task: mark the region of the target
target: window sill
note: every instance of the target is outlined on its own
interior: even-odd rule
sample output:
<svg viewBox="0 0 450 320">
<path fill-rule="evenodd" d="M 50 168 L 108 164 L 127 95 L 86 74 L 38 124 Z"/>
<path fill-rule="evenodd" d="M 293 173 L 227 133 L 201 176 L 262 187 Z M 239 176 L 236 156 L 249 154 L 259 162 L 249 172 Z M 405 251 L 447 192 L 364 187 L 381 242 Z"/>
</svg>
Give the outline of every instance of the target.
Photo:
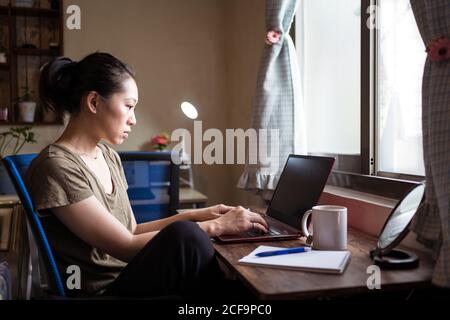
<svg viewBox="0 0 450 320">
<path fill-rule="evenodd" d="M 327 185 L 324 190 L 324 192 L 330 194 L 341 197 L 350 198 L 355 200 L 362 201 L 382 207 L 393 209 L 398 202 L 398 200 L 386 197 L 384 197 L 355 190 L 329 185 Z"/>
<path fill-rule="evenodd" d="M 386 221 L 399 200 L 359 191 L 351 189 L 327 185 L 318 202 L 319 205 L 338 205 L 347 207 L 348 213 L 347 215 L 348 225 L 350 227 L 378 238 L 379 235 Z M 415 240 L 416 236 L 411 231 L 401 243 L 403 246 L 416 249 L 425 252 L 431 252 Z"/>
<path fill-rule="evenodd" d="M 400 200 L 412 188 L 418 185 L 418 182 L 375 176 L 333 170 L 327 182 L 327 185 L 348 189 L 350 189 L 356 192 L 362 192 L 371 195 L 376 195 L 381 197 Z"/>
</svg>

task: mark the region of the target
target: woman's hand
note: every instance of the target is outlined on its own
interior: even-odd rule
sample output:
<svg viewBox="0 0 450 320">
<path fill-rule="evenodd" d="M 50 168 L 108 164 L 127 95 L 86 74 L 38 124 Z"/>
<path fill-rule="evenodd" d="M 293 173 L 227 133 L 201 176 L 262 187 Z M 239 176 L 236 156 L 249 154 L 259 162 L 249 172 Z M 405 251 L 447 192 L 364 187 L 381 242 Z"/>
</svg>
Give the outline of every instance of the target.
<svg viewBox="0 0 450 320">
<path fill-rule="evenodd" d="M 263 217 L 240 206 L 232 209 L 224 214 L 220 215 L 216 220 L 206 221 L 199 223 L 200 227 L 204 230 L 211 236 L 217 236 L 231 234 L 236 234 L 247 231 L 251 229 L 257 229 L 267 233 L 269 226 Z"/>
<path fill-rule="evenodd" d="M 234 209 L 236 207 L 229 206 L 222 204 L 218 204 L 220 205 L 210 206 L 210 207 L 191 210 L 188 211 L 189 220 L 191 220 L 197 222 L 207 221 L 219 218 L 220 217 L 224 214 Z"/>
</svg>

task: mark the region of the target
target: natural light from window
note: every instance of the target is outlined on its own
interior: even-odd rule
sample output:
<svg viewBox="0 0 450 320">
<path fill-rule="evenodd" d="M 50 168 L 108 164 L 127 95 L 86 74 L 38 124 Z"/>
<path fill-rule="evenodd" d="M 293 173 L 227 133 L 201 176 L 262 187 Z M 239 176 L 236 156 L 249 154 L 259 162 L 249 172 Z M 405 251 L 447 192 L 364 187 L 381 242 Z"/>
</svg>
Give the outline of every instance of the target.
<svg viewBox="0 0 450 320">
<path fill-rule="evenodd" d="M 327 0 L 302 0 L 299 5 L 296 18 L 296 42 L 302 87 L 308 149 L 308 153 L 328 153 L 360 155 L 360 24 L 360 1 L 350 0 L 331 1 Z"/>
<path fill-rule="evenodd" d="M 418 175 L 424 175 L 421 120 L 421 87 L 424 64 L 426 57 L 423 44 L 412 12 L 409 0 L 379 0 L 378 14 L 379 24 L 378 33 L 379 37 L 378 46 L 378 110 L 377 114 L 378 124 L 378 166 L 377 171 L 382 171 Z"/>
</svg>

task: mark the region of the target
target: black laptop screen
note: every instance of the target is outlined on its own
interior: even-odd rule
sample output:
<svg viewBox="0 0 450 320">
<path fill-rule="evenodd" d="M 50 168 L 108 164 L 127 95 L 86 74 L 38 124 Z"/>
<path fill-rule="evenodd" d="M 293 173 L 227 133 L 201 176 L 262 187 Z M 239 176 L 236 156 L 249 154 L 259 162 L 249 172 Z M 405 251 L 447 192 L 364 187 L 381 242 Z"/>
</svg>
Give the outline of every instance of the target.
<svg viewBox="0 0 450 320">
<path fill-rule="evenodd" d="M 334 158 L 326 157 L 290 155 L 284 168 L 273 196 L 267 213 L 274 218 L 290 225 L 295 228 L 300 229 L 300 222 L 304 213 L 316 204 L 323 190 L 334 162 Z"/>
</svg>

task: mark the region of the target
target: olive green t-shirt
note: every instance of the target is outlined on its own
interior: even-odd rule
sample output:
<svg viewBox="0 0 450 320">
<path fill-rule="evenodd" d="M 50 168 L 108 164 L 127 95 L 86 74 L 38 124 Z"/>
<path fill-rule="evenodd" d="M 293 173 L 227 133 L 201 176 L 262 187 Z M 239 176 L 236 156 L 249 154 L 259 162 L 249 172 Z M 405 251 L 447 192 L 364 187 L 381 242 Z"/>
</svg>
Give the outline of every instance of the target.
<svg viewBox="0 0 450 320">
<path fill-rule="evenodd" d="M 113 187 L 111 195 L 106 193 L 102 184 L 97 177 L 84 162 L 81 157 L 63 146 L 56 144 L 50 144 L 33 160 L 26 174 L 25 181 L 36 209 L 40 216 L 42 224 L 54 253 L 57 265 L 64 282 L 65 289 L 69 295 L 89 295 L 101 293 L 105 287 L 115 279 L 127 264 L 91 246 L 79 238 L 61 223 L 59 219 L 51 212 L 51 208 L 59 207 L 75 203 L 94 195 L 107 210 L 131 232 L 132 211 L 126 190 L 128 187 L 121 162 L 118 153 L 102 142 L 98 146 L 102 152 L 110 171 Z M 68 290 L 66 280 L 72 273 L 66 271 L 69 265 L 78 265 L 81 272 L 81 289 Z"/>
</svg>

